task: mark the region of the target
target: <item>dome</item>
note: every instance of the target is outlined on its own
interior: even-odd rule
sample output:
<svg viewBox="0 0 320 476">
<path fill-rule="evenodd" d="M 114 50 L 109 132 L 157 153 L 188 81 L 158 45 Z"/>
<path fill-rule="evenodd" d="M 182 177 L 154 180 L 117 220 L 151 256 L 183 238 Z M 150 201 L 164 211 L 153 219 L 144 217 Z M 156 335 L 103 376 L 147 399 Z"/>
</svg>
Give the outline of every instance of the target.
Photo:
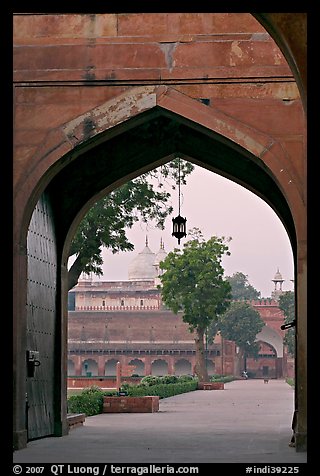
<svg viewBox="0 0 320 476">
<path fill-rule="evenodd" d="M 283 281 L 283 279 L 281 273 L 280 274 L 279 269 L 277 269 L 277 271 L 273 279 L 273 281 Z"/>
<path fill-rule="evenodd" d="M 154 264 L 156 255 L 152 252 L 148 246 L 148 240 L 146 240 L 146 245 L 142 251 L 133 259 L 129 265 L 128 270 L 128 279 L 132 281 L 153 280 L 156 276 L 156 270 Z"/>
<path fill-rule="evenodd" d="M 154 266 L 158 267 L 161 262 L 166 258 L 167 254 L 165 250 L 164 249 L 164 244 L 161 238 L 160 247 L 160 248 L 157 254 L 156 255 L 154 263 Z"/>
</svg>

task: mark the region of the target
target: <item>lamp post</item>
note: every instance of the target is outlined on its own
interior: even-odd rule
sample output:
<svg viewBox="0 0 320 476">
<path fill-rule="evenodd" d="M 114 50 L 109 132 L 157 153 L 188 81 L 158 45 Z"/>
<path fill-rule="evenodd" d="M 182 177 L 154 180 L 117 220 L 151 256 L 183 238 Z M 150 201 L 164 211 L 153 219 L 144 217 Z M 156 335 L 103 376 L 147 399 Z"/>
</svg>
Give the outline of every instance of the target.
<svg viewBox="0 0 320 476">
<path fill-rule="evenodd" d="M 205 337 L 205 354 L 206 358 L 205 363 L 207 374 L 208 372 L 208 327 L 206 328 Z"/>
<path fill-rule="evenodd" d="M 221 337 L 221 374 L 224 375 L 224 339 L 220 333 Z"/>
<path fill-rule="evenodd" d="M 245 347 L 244 354 L 244 370 L 247 374 L 247 358 L 248 356 L 247 347 Z M 246 344 L 248 346 L 252 345 L 251 344 L 247 339 Z"/>
</svg>

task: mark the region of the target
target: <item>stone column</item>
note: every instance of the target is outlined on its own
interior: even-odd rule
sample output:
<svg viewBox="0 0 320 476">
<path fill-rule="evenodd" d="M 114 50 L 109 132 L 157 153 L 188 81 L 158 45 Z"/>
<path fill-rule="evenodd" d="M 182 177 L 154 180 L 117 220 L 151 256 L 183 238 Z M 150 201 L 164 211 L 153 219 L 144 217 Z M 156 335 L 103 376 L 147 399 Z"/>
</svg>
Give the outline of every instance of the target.
<svg viewBox="0 0 320 476">
<path fill-rule="evenodd" d="M 152 367 L 151 356 L 147 356 L 145 359 L 145 374 L 146 376 L 151 375 L 152 369 Z"/>
<path fill-rule="evenodd" d="M 104 376 L 105 368 L 105 356 L 98 356 L 98 376 Z"/>
<path fill-rule="evenodd" d="M 77 376 L 81 376 L 82 374 L 82 357 L 79 355 L 78 355 L 74 357 L 75 371 L 75 375 Z"/>
</svg>

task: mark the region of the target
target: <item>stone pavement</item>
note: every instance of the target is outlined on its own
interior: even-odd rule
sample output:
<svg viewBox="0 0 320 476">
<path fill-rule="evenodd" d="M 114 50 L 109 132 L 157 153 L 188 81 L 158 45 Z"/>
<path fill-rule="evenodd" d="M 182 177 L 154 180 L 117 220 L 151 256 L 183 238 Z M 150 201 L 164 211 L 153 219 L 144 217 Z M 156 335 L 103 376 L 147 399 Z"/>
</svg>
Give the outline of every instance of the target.
<svg viewBox="0 0 320 476">
<path fill-rule="evenodd" d="M 249 380 L 228 382 L 223 390 L 204 391 L 200 390 L 160 400 L 160 411 L 155 413 L 115 414 L 103 414 L 86 418 L 84 426 L 73 429 L 66 437 L 50 437 L 29 442 L 27 448 L 13 452 L 13 463 L 171 463 L 307 463 L 307 454 L 299 452 L 288 446 L 292 434 L 291 426 L 294 404 L 294 390 L 283 380 L 269 380 L 268 385 L 261 380 Z"/>
</svg>

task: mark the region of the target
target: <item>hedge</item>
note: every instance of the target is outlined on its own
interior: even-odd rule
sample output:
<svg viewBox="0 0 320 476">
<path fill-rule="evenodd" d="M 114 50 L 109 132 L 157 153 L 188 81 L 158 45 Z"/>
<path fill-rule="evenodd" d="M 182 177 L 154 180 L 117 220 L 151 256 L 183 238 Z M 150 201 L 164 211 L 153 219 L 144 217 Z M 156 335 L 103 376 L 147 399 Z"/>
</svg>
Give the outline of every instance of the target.
<svg viewBox="0 0 320 476">
<path fill-rule="evenodd" d="M 67 403 L 68 409 L 68 413 L 83 413 L 87 416 L 90 416 L 102 413 L 103 407 L 103 401 L 104 393 L 100 388 L 95 386 L 91 386 L 83 390 L 81 394 L 77 395 L 73 395 L 68 398 Z"/>
<path fill-rule="evenodd" d="M 162 384 L 158 384 L 150 386 L 140 386 L 142 385 L 132 386 L 128 387 L 126 390 L 129 396 L 159 396 L 160 399 L 165 398 L 184 393 L 196 390 L 198 385 L 198 380 L 193 380 L 193 381 L 177 383 Z"/>
<path fill-rule="evenodd" d="M 172 376 L 156 377 L 148 376 L 138 385 L 123 384 L 120 390 L 127 392 L 128 396 L 159 396 L 160 399 L 196 390 L 198 385 L 198 380 L 187 376 L 178 377 Z M 116 395 L 115 392 L 103 391 L 100 387 L 94 386 L 83 389 L 82 394 L 70 396 L 67 401 L 68 407 L 68 413 L 83 413 L 87 416 L 92 416 L 102 413 L 103 409 L 103 397 L 109 395 Z M 172 383 L 165 383 L 167 382 L 174 382 Z"/>
<path fill-rule="evenodd" d="M 222 382 L 226 383 L 235 380 L 235 377 L 232 375 L 224 375 L 216 374 L 212 376 L 211 375 L 210 382 Z"/>
</svg>

